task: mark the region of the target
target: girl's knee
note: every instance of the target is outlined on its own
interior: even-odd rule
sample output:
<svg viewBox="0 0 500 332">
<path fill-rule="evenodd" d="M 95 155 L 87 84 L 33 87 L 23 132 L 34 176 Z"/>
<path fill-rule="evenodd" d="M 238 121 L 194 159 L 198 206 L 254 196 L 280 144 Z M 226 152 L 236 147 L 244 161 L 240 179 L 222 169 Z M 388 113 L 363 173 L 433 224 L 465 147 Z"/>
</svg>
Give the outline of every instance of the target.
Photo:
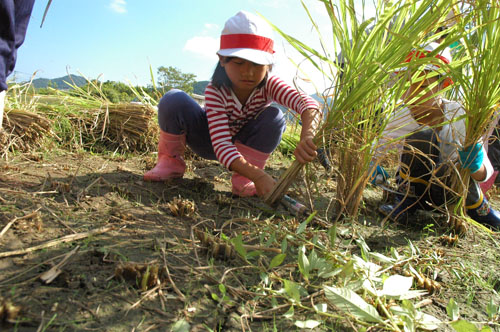
<svg viewBox="0 0 500 332">
<path fill-rule="evenodd" d="M 286 126 L 286 121 L 285 117 L 283 113 L 279 108 L 275 107 L 268 107 L 264 113 L 261 115 L 263 116 L 262 121 L 263 126 L 268 126 L 268 128 L 265 128 L 273 131 L 277 129 L 278 129 L 282 132 L 285 130 Z"/>
<path fill-rule="evenodd" d="M 169 112 L 176 109 L 180 107 L 189 100 L 190 96 L 183 91 L 176 89 L 172 89 L 166 93 L 160 100 L 158 107 L 158 112 L 160 113 Z"/>
</svg>

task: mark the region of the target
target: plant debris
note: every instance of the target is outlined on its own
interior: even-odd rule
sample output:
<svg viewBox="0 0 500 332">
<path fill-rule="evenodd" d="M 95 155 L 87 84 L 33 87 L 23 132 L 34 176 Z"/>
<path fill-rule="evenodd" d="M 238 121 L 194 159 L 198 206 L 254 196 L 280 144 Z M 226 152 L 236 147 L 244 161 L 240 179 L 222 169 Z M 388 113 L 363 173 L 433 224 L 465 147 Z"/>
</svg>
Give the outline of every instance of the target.
<svg viewBox="0 0 500 332">
<path fill-rule="evenodd" d="M 125 263 L 120 263 L 116 266 L 114 274 L 115 278 L 121 279 L 133 285 L 143 291 L 145 291 L 154 287 L 159 283 L 163 283 L 167 278 L 166 272 L 164 268 L 158 264 L 149 263 L 138 263 L 129 262 Z"/>
</svg>

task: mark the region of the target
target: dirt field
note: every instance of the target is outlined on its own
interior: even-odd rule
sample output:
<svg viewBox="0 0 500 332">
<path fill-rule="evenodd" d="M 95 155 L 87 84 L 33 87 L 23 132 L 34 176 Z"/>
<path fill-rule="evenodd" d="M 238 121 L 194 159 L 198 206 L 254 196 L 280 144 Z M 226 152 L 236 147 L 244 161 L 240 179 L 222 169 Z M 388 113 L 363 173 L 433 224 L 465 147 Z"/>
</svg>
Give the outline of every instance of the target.
<svg viewBox="0 0 500 332">
<path fill-rule="evenodd" d="M 267 275 L 276 291 L 283 279 L 302 282 L 297 268 L 295 234 L 306 217 L 296 217 L 283 206 L 270 208 L 256 198 L 242 199 L 232 197 L 230 191 L 230 174 L 215 162 L 190 159 L 185 178 L 163 183 L 143 183 L 141 174 L 154 163 L 155 156 L 77 154 L 56 150 L 35 154 L 22 154 L 0 161 L 0 230 L 11 224 L 10 228 L 0 236 L 0 293 L 3 303 L 1 331 L 170 331 L 300 331 L 294 320 L 313 316 L 297 304 L 293 320 L 289 318 L 291 303 L 285 296 L 264 295 L 262 285 Z M 376 210 L 383 198 L 380 188 L 366 188 L 361 216 L 357 221 L 343 221 L 337 225 L 336 252 L 361 255 L 357 240 L 364 239 L 371 251 L 390 256 L 391 248 L 401 254 L 414 247 L 414 264 L 441 286 L 417 300 L 421 310 L 445 322 L 438 330 L 451 331 L 447 309 L 450 299 L 454 299 L 460 309 L 460 317 L 480 328 L 489 322 L 492 330 L 498 329 L 498 314 L 488 317 L 487 305 L 498 306 L 500 302 L 499 237 L 481 232 L 471 232 L 456 242 L 442 240 L 447 233 L 444 218 L 431 214 L 419 214 L 412 227 L 382 222 Z M 332 182 L 318 165 L 314 167 L 318 175 L 311 180 L 314 191 L 311 200 L 319 214 L 301 234 L 307 250 L 324 237 L 332 222 L 324 215 L 333 195 Z M 383 330 L 361 325 L 330 306 L 331 317 L 321 317 L 322 324 L 313 331 L 330 331 Z M 243 259 L 223 242 L 207 251 L 198 236 L 200 232 L 219 238 L 240 238 L 251 255 Z M 311 280 L 305 283 L 308 295 L 299 297 L 304 306 L 321 302 L 324 296 L 318 289 L 320 284 Z M 274 156 L 267 169 L 278 177 L 289 164 L 280 156 Z M 290 194 L 303 202 L 308 201 L 304 186 L 300 181 Z M 267 269 L 274 256 L 283 249 L 289 254 L 275 269 Z M 498 195 L 494 192 L 491 200 L 498 207 Z M 56 277 L 50 282 L 44 282 L 41 277 Z"/>
</svg>

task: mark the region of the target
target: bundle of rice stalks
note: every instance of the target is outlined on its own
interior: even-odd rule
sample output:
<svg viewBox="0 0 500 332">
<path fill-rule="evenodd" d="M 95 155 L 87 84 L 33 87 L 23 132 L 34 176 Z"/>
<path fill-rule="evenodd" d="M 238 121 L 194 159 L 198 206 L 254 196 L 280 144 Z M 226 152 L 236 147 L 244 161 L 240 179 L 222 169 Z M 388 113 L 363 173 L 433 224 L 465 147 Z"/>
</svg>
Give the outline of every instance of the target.
<svg viewBox="0 0 500 332">
<path fill-rule="evenodd" d="M 144 103 L 124 103 L 114 104 L 109 101 L 102 90 L 102 83 L 97 80 L 90 80 L 86 78 L 88 83 L 86 87 L 79 87 L 74 84 L 67 83 L 72 89 L 70 93 L 57 91 L 58 97 L 62 98 L 61 103 L 67 110 L 62 110 L 70 123 L 74 133 L 78 133 L 78 137 L 69 135 L 67 126 L 60 127 L 73 142 L 76 138 L 79 145 L 87 149 L 137 152 L 144 152 L 157 149 L 159 130 L 156 120 L 156 111 L 153 104 L 143 98 Z M 57 111 L 61 111 L 60 107 L 56 107 Z M 131 88 L 137 95 L 138 92 Z"/>
<path fill-rule="evenodd" d="M 431 0 L 394 2 L 381 0 L 376 2 L 376 17 L 360 22 L 357 17 L 365 15 L 356 11 L 357 6 L 353 0 L 321 0 L 331 22 L 331 34 L 328 39 L 323 36 L 310 14 L 311 21 L 318 34 L 322 51 L 317 51 L 276 28 L 284 38 L 288 41 L 316 67 L 332 85 L 325 95 L 327 115 L 322 127 L 314 139 L 318 146 L 328 145 L 334 150 L 339 162 L 338 168 L 341 172 L 337 177 L 337 206 L 336 210 L 338 215 L 356 216 L 364 187 L 370 174 L 370 165 L 378 140 L 382 135 L 402 95 L 408 89 L 409 83 L 401 80 L 401 84 L 394 84 L 396 72 L 412 49 L 428 40 L 429 34 L 434 31 L 437 23 L 445 17 L 449 2 Z M 271 204 L 277 201 L 299 173 L 302 165 L 296 161 L 281 178 L 274 190 L 266 198 L 266 203 Z M 342 54 L 338 58 L 331 54 Z"/>
<path fill-rule="evenodd" d="M 145 105 L 128 103 L 130 104 L 121 104 L 111 105 L 97 112 L 96 116 L 98 119 L 96 128 L 97 130 L 96 134 L 100 135 L 105 144 L 114 147 L 127 151 L 148 151 L 152 150 L 156 151 L 159 132 L 158 126 L 156 123 L 156 111 L 152 107 Z"/>
<path fill-rule="evenodd" d="M 12 151 L 28 152 L 41 146 L 44 140 L 48 137 L 54 136 L 52 129 L 52 122 L 45 117 L 35 113 L 18 109 L 13 109 L 5 111 L 3 121 L 4 137 L 1 138 L 4 149 Z"/>
<path fill-rule="evenodd" d="M 116 150 L 123 151 L 139 151 L 143 152 L 157 149 L 159 131 L 156 121 L 156 111 L 151 106 L 139 104 L 111 104 L 97 108 L 80 110 L 78 114 L 73 114 L 70 121 L 80 135 L 80 142 L 85 148 Z"/>
</svg>

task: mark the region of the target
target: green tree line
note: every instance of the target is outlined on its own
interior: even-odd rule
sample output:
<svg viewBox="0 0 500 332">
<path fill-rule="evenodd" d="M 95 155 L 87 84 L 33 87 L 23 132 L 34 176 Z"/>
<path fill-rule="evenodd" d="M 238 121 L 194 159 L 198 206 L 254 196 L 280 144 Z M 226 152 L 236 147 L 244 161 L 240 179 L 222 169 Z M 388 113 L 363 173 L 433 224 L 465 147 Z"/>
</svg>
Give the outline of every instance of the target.
<svg viewBox="0 0 500 332">
<path fill-rule="evenodd" d="M 173 88 L 182 90 L 189 94 L 203 94 L 208 81 L 197 82 L 195 74 L 189 73 L 184 73 L 177 68 L 170 66 L 169 67 L 161 66 L 157 70 L 157 78 L 154 86 L 152 81 L 148 86 L 144 87 L 137 86 L 133 87 L 121 82 L 111 81 L 101 82 L 97 80 L 93 80 L 88 82 L 80 88 L 88 92 L 92 96 L 100 98 L 104 97 L 108 100 L 115 103 L 136 101 L 137 97 L 132 90 L 141 90 L 148 94 L 152 99 L 159 99 L 166 92 Z M 46 88 L 40 88 L 35 91 L 40 94 L 52 94 L 54 89 L 58 89 L 57 85 L 50 82 Z"/>
</svg>

